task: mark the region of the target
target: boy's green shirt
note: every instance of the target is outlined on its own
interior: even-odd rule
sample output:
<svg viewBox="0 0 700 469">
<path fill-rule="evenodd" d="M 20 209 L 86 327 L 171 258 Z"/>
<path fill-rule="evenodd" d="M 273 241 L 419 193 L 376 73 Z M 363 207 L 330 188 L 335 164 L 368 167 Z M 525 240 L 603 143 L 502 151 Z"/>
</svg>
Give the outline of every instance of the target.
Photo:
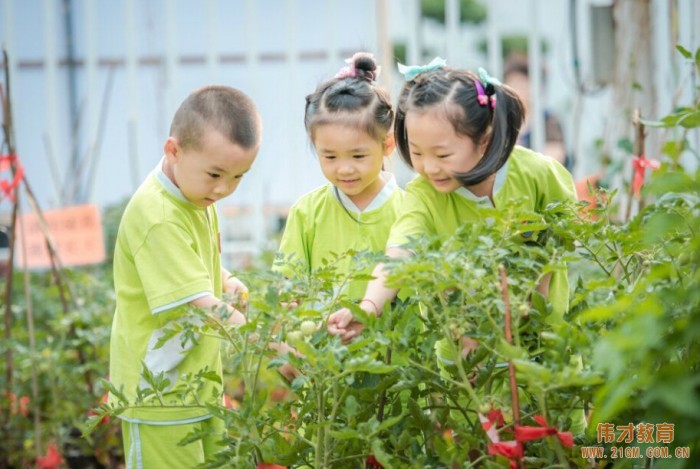
<svg viewBox="0 0 700 469">
<path fill-rule="evenodd" d="M 142 403 L 143 407 L 131 408 L 119 416 L 125 420 L 143 423 L 185 423 L 210 417 L 205 408 L 194 406 L 195 402 L 220 402 L 221 385 L 209 380 L 195 394 L 181 394 L 178 384 L 183 375 L 197 373 L 205 368 L 222 376 L 220 339 L 200 336 L 195 346 L 191 341 L 182 346 L 179 335 L 168 340 L 163 347 L 156 348 L 156 342 L 168 326 L 192 316 L 187 314 L 188 303 L 202 296 L 211 295 L 221 298 L 222 290 L 218 220 L 215 207 L 201 208 L 189 202 L 158 166 L 147 178 L 129 202 L 120 224 L 114 256 L 114 279 L 117 304 L 111 333 L 110 379 L 117 389 L 121 388 L 132 406 L 136 403 L 138 387 L 146 387 L 141 376 L 144 364 L 155 374 L 162 373 L 171 382 L 164 396 L 166 407 L 157 406 L 154 398 Z M 117 404 L 116 399 L 111 395 L 111 402 Z"/>
</svg>

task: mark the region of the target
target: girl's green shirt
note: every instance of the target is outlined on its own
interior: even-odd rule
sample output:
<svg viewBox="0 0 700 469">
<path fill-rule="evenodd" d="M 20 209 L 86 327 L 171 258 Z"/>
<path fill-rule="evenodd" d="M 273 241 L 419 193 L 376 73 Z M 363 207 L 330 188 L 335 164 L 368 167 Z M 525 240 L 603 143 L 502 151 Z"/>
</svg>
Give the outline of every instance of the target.
<svg viewBox="0 0 700 469">
<path fill-rule="evenodd" d="M 428 180 L 419 175 L 407 185 L 401 214 L 392 227 L 387 246 L 403 246 L 412 238 L 427 236 L 452 235 L 462 224 L 484 221 L 486 216 L 480 207 L 498 208 L 505 207 L 518 201 L 522 209 L 541 213 L 548 204 L 559 201 L 576 201 L 575 187 L 571 174 L 555 160 L 522 147 L 516 146 L 505 165 L 497 172 L 493 193 L 493 202 L 487 197 L 477 197 L 465 188 L 446 194 L 437 192 Z M 566 270 L 562 269 L 553 273 L 550 283 L 549 299 L 560 318 L 568 308 L 568 296 L 569 288 Z"/>
<path fill-rule="evenodd" d="M 318 269 L 329 263 L 334 265 L 337 273 L 371 273 L 373 264 L 359 265 L 357 257 L 346 255 L 347 251 L 383 253 L 392 224 L 396 219 L 403 201 L 403 191 L 397 185 L 393 175 L 384 172 L 388 180 L 380 192 L 365 210 L 360 211 L 347 196 L 330 184 L 321 187 L 303 196 L 291 207 L 274 268 L 290 278 L 294 278 L 300 275 L 310 275 Z M 351 300 L 360 300 L 364 294 L 367 284 L 366 280 L 349 282 L 342 292 Z"/>
</svg>

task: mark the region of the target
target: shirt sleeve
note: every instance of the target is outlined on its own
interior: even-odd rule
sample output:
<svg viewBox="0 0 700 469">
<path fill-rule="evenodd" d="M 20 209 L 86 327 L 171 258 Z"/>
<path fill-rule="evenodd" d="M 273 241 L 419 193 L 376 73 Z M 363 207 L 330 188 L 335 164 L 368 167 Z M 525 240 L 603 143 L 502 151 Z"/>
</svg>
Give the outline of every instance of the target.
<svg viewBox="0 0 700 469">
<path fill-rule="evenodd" d="M 142 283 L 144 293 L 152 313 L 157 313 L 189 302 L 202 296 L 213 294 L 214 290 L 211 283 L 210 274 L 196 249 L 196 244 L 185 228 L 171 223 L 164 223 L 153 226 L 146 236 L 143 244 L 134 255 L 135 266 Z"/>
<path fill-rule="evenodd" d="M 435 227 L 430 214 L 430 209 L 418 193 L 409 186 L 406 190 L 398 217 L 392 226 L 387 243 L 387 248 L 404 246 L 413 238 L 425 235 L 431 236 L 435 234 Z"/>
<path fill-rule="evenodd" d="M 562 165 L 553 159 L 548 159 L 548 168 L 547 177 L 540 186 L 543 188 L 541 194 L 541 199 L 538 208 L 543 209 L 551 203 L 569 201 L 575 202 L 577 199 L 575 185 L 571 173 Z"/>
<path fill-rule="evenodd" d="M 310 247 L 311 242 L 310 235 L 313 231 L 310 226 L 309 217 L 301 210 L 299 206 L 293 206 L 288 216 L 278 252 L 273 267 L 274 271 L 279 272 L 288 277 L 293 277 L 295 272 L 303 271 L 308 272 L 310 268 Z"/>
</svg>

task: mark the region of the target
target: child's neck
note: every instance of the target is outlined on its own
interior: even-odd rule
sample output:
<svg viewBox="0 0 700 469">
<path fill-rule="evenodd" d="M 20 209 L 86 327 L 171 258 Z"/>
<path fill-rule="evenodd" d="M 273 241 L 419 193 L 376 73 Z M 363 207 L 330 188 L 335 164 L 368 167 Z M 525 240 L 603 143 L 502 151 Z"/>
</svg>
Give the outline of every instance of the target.
<svg viewBox="0 0 700 469">
<path fill-rule="evenodd" d="M 477 184 L 468 187 L 466 188 L 476 196 L 481 197 L 487 196 L 493 201 L 493 192 L 496 175 L 495 173 L 486 178 L 485 180 Z"/>
<path fill-rule="evenodd" d="M 383 188 L 386 182 L 386 180 L 382 173 L 380 173 L 376 180 L 361 193 L 352 196 L 348 195 L 348 198 L 354 203 L 358 210 L 363 211 L 368 207 Z"/>
</svg>

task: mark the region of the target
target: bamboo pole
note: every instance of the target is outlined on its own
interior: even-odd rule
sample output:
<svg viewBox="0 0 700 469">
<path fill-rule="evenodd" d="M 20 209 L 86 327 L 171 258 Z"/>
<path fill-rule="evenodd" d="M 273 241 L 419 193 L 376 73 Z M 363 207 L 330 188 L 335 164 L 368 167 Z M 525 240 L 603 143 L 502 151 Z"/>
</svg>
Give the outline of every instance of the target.
<svg viewBox="0 0 700 469">
<path fill-rule="evenodd" d="M 4 339 L 8 345 L 5 353 L 6 367 L 6 390 L 5 395 L 8 399 L 13 389 L 13 377 L 14 373 L 13 362 L 13 352 L 9 344 L 12 337 L 12 294 L 14 267 L 14 250 L 16 230 L 15 229 L 18 210 L 17 198 L 15 199 L 12 207 L 10 229 L 8 233 L 9 251 L 7 278 L 4 294 L 4 303 L 5 307 L 4 316 Z M 2 95 L 3 121 L 2 125 L 4 137 L 4 146 L 10 155 L 15 154 L 15 150 L 12 129 L 10 93 L 9 61 L 6 49 L 3 46 L 3 56 L 6 93 Z M 11 406 L 7 406 L 3 414 L 2 427 L 3 441 L 11 441 Z M 16 170 L 16 161 L 10 161 L 10 169 L 14 178 Z M 0 462 L 3 466 L 9 464 L 9 460 Z"/>
</svg>

